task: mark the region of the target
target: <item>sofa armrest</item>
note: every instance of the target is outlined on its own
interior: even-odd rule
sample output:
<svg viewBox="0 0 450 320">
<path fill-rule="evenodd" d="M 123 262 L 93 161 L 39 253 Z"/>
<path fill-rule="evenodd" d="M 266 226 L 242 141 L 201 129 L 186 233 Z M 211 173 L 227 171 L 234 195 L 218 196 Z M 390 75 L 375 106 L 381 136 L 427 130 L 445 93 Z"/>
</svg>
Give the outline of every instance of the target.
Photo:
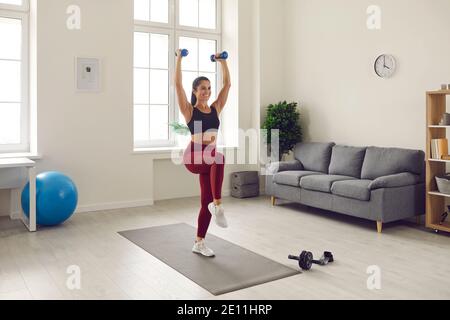
<svg viewBox="0 0 450 320">
<path fill-rule="evenodd" d="M 401 173 L 387 176 L 383 176 L 376 179 L 369 184 L 369 189 L 374 190 L 384 188 L 388 188 L 403 187 L 407 186 L 414 185 L 420 182 L 420 177 L 414 174 L 410 173 Z"/>
<path fill-rule="evenodd" d="M 271 175 L 278 173 L 278 172 L 289 171 L 303 170 L 304 168 L 301 162 L 297 160 L 292 161 L 280 162 L 275 162 L 271 163 L 267 169 L 268 174 L 273 174 Z"/>
</svg>

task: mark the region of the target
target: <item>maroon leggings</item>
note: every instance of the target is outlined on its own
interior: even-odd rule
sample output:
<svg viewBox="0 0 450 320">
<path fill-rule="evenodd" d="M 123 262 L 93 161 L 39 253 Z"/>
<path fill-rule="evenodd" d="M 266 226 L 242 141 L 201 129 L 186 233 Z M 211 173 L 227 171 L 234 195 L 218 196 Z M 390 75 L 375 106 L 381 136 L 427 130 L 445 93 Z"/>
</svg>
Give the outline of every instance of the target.
<svg viewBox="0 0 450 320">
<path fill-rule="evenodd" d="M 198 225 L 197 236 L 200 238 L 205 238 L 211 219 L 211 214 L 208 209 L 208 204 L 212 202 L 215 199 L 221 199 L 222 187 L 224 175 L 224 171 L 225 159 L 223 154 L 216 152 L 215 145 L 210 145 L 198 144 L 191 142 L 185 150 L 183 158 L 183 162 L 188 170 L 195 174 L 199 174 L 201 193 L 201 207 L 198 219 Z"/>
</svg>

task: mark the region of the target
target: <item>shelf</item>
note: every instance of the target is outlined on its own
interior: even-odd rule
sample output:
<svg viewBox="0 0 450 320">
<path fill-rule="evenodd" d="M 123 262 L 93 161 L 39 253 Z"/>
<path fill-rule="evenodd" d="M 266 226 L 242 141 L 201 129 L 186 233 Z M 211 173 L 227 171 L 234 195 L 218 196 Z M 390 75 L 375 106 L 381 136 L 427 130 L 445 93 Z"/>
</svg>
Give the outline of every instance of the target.
<svg viewBox="0 0 450 320">
<path fill-rule="evenodd" d="M 431 192 L 428 192 L 429 196 L 430 195 L 445 197 L 450 198 L 450 194 L 445 194 L 435 191 Z"/>
<path fill-rule="evenodd" d="M 435 159 L 428 159 L 428 161 L 433 162 L 437 162 L 450 163 L 450 160 Z"/>
<path fill-rule="evenodd" d="M 450 194 L 446 194 L 442 193 L 437 189 L 436 182 L 434 177 L 443 175 L 447 172 L 446 165 L 450 160 L 438 159 L 433 159 L 431 149 L 433 139 L 447 139 L 448 134 L 447 129 L 450 128 L 450 125 L 440 125 L 442 119 L 447 110 L 447 96 L 450 96 L 450 90 L 427 91 L 426 108 L 426 144 L 427 148 L 426 165 L 426 214 L 427 228 L 441 231 L 450 232 L 450 222 L 445 222 L 439 225 L 439 216 L 447 209 L 446 204 L 448 199 L 450 199 Z M 445 150 L 440 150 L 444 153 L 448 152 Z M 441 140 L 439 145 L 443 146 Z"/>
<path fill-rule="evenodd" d="M 426 226 L 429 227 L 429 228 L 441 231 L 450 232 L 450 222 L 447 222 L 447 221 L 440 224 L 430 224 Z"/>
<path fill-rule="evenodd" d="M 439 90 L 435 91 L 430 91 L 426 93 L 429 95 L 450 95 L 450 90 Z"/>
</svg>

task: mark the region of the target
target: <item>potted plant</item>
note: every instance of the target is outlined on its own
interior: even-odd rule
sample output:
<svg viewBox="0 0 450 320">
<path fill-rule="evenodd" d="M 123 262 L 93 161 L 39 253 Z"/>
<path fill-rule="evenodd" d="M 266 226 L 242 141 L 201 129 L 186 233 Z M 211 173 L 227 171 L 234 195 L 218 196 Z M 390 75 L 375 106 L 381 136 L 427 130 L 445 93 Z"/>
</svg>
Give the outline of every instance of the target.
<svg viewBox="0 0 450 320">
<path fill-rule="evenodd" d="M 185 125 L 181 123 L 177 122 L 174 122 L 170 124 L 169 125 L 176 136 L 177 142 L 178 140 L 178 145 L 183 146 L 188 144 L 190 139 L 190 132 L 189 128 Z"/>
<path fill-rule="evenodd" d="M 174 133 L 179 134 L 185 136 L 190 134 L 189 128 L 185 125 L 177 122 L 174 122 L 169 125 L 172 129 Z"/>
<path fill-rule="evenodd" d="M 269 105 L 267 109 L 267 115 L 262 128 L 267 130 L 267 144 L 271 145 L 271 130 L 279 129 L 279 160 L 281 161 L 294 147 L 297 143 L 302 142 L 302 131 L 299 119 L 300 119 L 300 114 L 297 108 L 297 102 L 288 103 L 285 101 Z"/>
</svg>

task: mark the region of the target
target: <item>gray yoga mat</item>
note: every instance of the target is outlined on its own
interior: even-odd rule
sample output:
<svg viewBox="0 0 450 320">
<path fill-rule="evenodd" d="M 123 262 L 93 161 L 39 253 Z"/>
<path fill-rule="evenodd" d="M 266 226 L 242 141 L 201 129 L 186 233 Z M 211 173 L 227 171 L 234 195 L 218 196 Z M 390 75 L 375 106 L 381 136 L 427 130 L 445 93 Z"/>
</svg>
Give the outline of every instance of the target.
<svg viewBox="0 0 450 320">
<path fill-rule="evenodd" d="M 208 246 L 214 250 L 216 256 L 211 259 L 191 252 L 196 234 L 196 229 L 186 224 L 176 224 L 119 232 L 123 236 L 149 253 L 215 295 L 219 295 L 298 274 L 302 272 L 288 267 L 212 235 L 208 233 L 207 240 Z"/>
</svg>

